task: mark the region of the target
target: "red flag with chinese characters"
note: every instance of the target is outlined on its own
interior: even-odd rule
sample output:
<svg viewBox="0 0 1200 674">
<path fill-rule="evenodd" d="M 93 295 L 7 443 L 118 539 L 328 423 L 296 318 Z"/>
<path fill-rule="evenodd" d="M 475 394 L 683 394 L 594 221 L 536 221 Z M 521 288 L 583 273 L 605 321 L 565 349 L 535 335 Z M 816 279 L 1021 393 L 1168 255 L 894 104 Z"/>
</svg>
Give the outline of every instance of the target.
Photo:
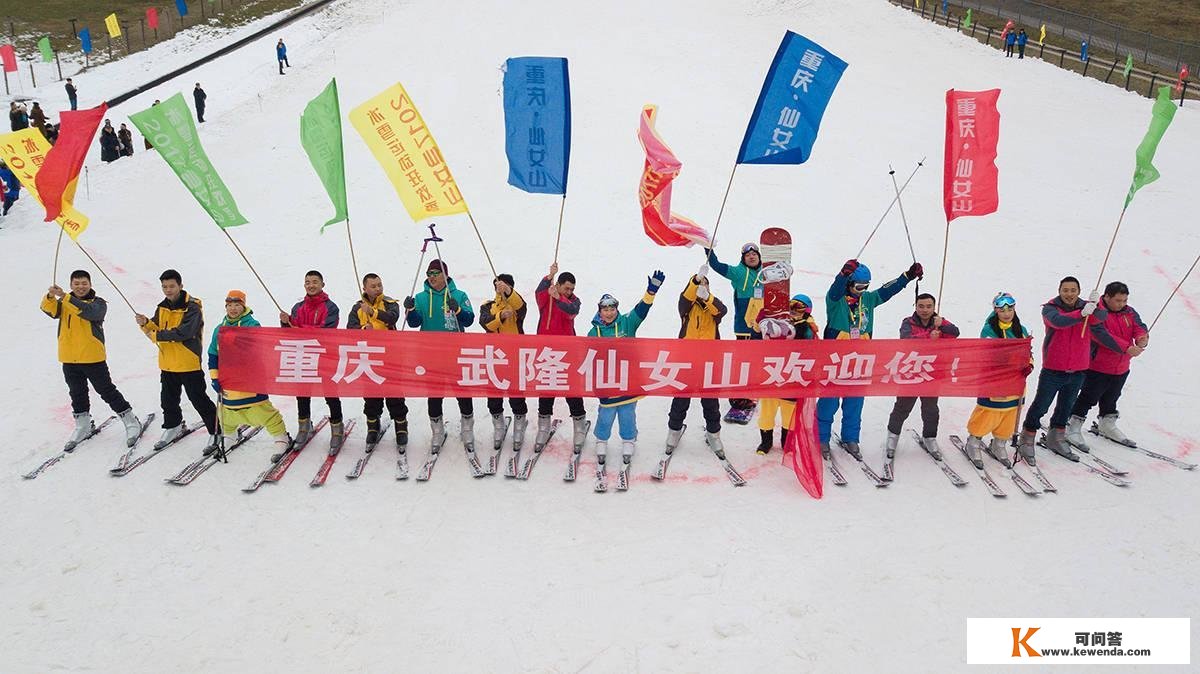
<svg viewBox="0 0 1200 674">
<path fill-rule="evenodd" d="M 638 135 L 646 154 L 646 159 L 639 190 L 639 201 L 642 211 L 644 231 L 656 244 L 664 246 L 690 246 L 696 243 L 708 246 L 709 234 L 693 221 L 671 212 L 671 198 L 672 182 L 681 170 L 681 163 L 658 134 L 654 126 L 657 108 L 651 104 L 643 107 Z"/>
<path fill-rule="evenodd" d="M 157 8 L 151 7 L 146 10 L 146 25 L 152 29 L 157 29 L 159 22 Z"/>
<path fill-rule="evenodd" d="M 996 105 L 1000 93 L 999 89 L 975 92 L 951 90 L 946 93 L 946 128 L 944 182 L 944 204 L 947 223 L 960 216 L 979 216 L 995 212 L 998 207 L 998 170 L 995 164 L 997 152 L 1000 118 Z"/>
<path fill-rule="evenodd" d="M 70 204 L 74 197 L 74 187 L 85 158 L 107 109 L 107 103 L 102 103 L 98 107 L 79 111 L 61 111 L 60 116 L 61 123 L 58 140 L 46 155 L 45 160 L 36 177 L 36 185 L 46 211 L 45 222 L 54 221 L 61 213 L 65 203 Z"/>
<path fill-rule="evenodd" d="M 0 60 L 3 64 L 3 68 L 4 72 L 17 72 L 18 68 L 17 59 L 13 45 L 0 45 Z"/>
</svg>

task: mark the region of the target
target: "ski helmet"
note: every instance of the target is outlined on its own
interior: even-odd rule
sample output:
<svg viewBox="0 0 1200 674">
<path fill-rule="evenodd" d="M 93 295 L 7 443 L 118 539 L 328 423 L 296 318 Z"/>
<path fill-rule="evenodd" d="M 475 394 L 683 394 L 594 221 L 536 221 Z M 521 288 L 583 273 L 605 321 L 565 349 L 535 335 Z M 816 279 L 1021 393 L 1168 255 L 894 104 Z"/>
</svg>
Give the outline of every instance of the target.
<svg viewBox="0 0 1200 674">
<path fill-rule="evenodd" d="M 741 254 L 743 261 L 746 254 L 750 252 L 753 252 L 761 256 L 761 252 L 759 246 L 752 242 L 748 242 L 742 246 L 741 250 Z"/>
<path fill-rule="evenodd" d="M 598 301 L 598 309 L 607 307 L 618 308 L 619 304 L 618 300 L 610 294 L 605 293 Z"/>
<path fill-rule="evenodd" d="M 871 280 L 871 272 L 867 265 L 860 263 L 851 275 L 850 278 L 850 282 L 861 283 L 869 283 Z"/>
<path fill-rule="evenodd" d="M 810 297 L 802 293 L 798 293 L 791 298 L 791 302 L 802 302 L 810 311 L 813 307 Z"/>
</svg>

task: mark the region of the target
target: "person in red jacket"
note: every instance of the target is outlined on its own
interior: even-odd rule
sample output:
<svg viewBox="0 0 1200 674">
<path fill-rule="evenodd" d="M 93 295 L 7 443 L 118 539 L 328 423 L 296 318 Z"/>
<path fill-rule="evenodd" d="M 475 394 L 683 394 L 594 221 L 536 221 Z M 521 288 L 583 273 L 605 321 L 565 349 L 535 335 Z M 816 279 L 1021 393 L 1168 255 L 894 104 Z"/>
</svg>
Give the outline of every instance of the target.
<svg viewBox="0 0 1200 674">
<path fill-rule="evenodd" d="M 1024 456 L 1032 456 L 1036 435 L 1041 427 L 1042 418 L 1054 402 L 1055 406 L 1046 440 L 1046 446 L 1056 453 L 1072 461 L 1080 461 L 1066 439 L 1066 425 L 1083 383 L 1090 361 L 1090 337 L 1086 331 L 1100 329 L 1107 316 L 1107 310 L 1097 306 L 1098 295 L 1094 293 L 1086 302 L 1079 298 L 1080 286 L 1076 277 L 1068 276 L 1060 281 L 1058 295 L 1043 305 L 1042 316 L 1046 331 L 1042 351 L 1042 369 L 1039 375 L 1037 391 L 1024 420 L 1019 449 Z"/>
<path fill-rule="evenodd" d="M 303 284 L 306 296 L 293 306 L 290 313 L 280 311 L 279 318 L 281 327 L 337 329 L 339 322 L 339 308 L 324 290 L 325 286 L 322 273 L 317 270 L 310 270 L 305 273 Z M 298 420 L 298 433 L 294 443 L 294 447 L 302 447 L 313 433 L 314 427 L 311 418 L 311 397 L 297 397 Z M 328 408 L 331 432 L 331 449 L 339 448 L 344 437 L 343 418 L 341 400 L 336 397 L 325 397 Z"/>
<path fill-rule="evenodd" d="M 917 296 L 913 315 L 904 319 L 900 327 L 900 339 L 936 339 L 957 338 L 961 332 L 957 327 L 937 314 L 935 297 L 927 292 Z M 937 436 L 939 420 L 938 397 L 920 397 L 921 405 L 923 448 L 935 458 L 940 458 L 940 449 L 937 444 Z M 894 458 L 903 424 L 909 416 L 917 401 L 917 397 L 898 397 L 889 418 L 887 430 L 886 450 L 887 458 Z"/>
<path fill-rule="evenodd" d="M 537 334 L 575 336 L 574 321 L 580 310 L 581 301 L 574 293 L 576 279 L 571 272 L 558 273 L 558 266 L 555 262 L 550 267 L 548 275 L 542 278 L 534 293 L 540 316 L 537 325 Z M 580 447 L 586 440 L 586 414 L 582 398 L 569 396 L 566 400 L 573 423 L 573 446 Z M 535 447 L 542 447 L 549 439 L 555 397 L 541 397 L 538 406 L 538 428 L 535 440 Z"/>
<path fill-rule="evenodd" d="M 1135 309 L 1128 305 L 1129 287 L 1124 283 L 1117 281 L 1106 285 L 1101 303 L 1108 313 L 1101 331 L 1094 331 L 1090 365 L 1067 427 L 1067 440 L 1082 451 L 1090 451 L 1081 435 L 1082 427 L 1091 408 L 1099 403 L 1099 434 L 1120 443 L 1135 446 L 1115 424 L 1119 414 L 1116 405 L 1130 371 L 1131 359 L 1142 354 L 1148 344 L 1149 336 L 1148 329 Z"/>
</svg>

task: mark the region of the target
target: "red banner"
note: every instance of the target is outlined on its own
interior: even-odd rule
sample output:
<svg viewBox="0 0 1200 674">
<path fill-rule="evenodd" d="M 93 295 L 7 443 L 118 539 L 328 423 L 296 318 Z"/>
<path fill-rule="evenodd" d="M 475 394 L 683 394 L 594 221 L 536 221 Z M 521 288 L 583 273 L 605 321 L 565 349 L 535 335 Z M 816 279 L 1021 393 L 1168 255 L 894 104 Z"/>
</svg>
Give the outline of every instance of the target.
<svg viewBox="0 0 1200 674">
<path fill-rule="evenodd" d="M 18 68 L 17 59 L 13 45 L 0 45 L 0 62 L 2 62 L 4 72 L 17 72 Z"/>
<path fill-rule="evenodd" d="M 35 183 L 46 211 L 45 222 L 52 222 L 62 214 L 64 202 L 71 204 L 74 198 L 74 185 L 97 130 L 107 110 L 107 103 L 101 103 L 98 107 L 86 110 L 60 112 L 60 127 L 59 138 L 47 153 L 43 164 L 35 178 Z"/>
<path fill-rule="evenodd" d="M 722 397 L 923 396 L 1000 396 L 1021 394 L 1026 383 L 1021 371 L 1030 358 L 1030 340 L 963 339 L 947 340 L 837 340 L 717 341 L 629 338 L 620 339 L 535 335 L 266 328 L 221 328 L 220 337 L 221 384 L 225 389 L 310 397 L 423 397 L 554 396 L 615 397 L 624 395 Z"/>
<path fill-rule="evenodd" d="M 151 7 L 146 10 L 146 23 L 149 28 L 153 29 L 157 29 L 159 22 L 157 8 Z"/>
<path fill-rule="evenodd" d="M 947 223 L 960 216 L 979 216 L 995 212 L 998 207 L 998 170 L 995 164 L 997 149 L 1000 117 L 996 105 L 1000 89 L 975 92 L 951 90 L 946 93 L 946 122 L 944 188 L 944 205 Z"/>
</svg>

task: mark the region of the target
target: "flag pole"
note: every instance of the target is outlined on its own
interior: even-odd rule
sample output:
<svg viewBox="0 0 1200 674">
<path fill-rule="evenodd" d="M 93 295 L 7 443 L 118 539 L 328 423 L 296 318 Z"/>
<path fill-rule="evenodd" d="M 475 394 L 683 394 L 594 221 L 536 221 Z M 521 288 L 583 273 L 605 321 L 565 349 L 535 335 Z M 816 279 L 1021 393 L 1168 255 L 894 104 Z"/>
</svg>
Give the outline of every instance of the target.
<svg viewBox="0 0 1200 674">
<path fill-rule="evenodd" d="M 950 230 L 950 220 L 947 218 L 944 239 L 944 244 L 943 255 L 940 274 L 939 287 L 936 302 L 936 312 L 940 314 L 940 306 L 942 302 L 942 298 L 944 286 L 945 270 L 947 265 L 948 253 L 948 245 Z"/>
<path fill-rule="evenodd" d="M 1112 251 L 1128 205 L 1126 205 L 1122 210 L 1109 244 L 1094 288 L 1092 292 L 1094 294 L 1098 292 Z M 1086 334 L 1088 320 L 1084 319 L 1081 331 L 1081 336 Z"/>
<path fill-rule="evenodd" d="M 132 312 L 136 315 L 137 311 L 124 294 L 87 250 L 82 247 L 78 242 L 73 240 L 76 245 L 79 249 L 89 260 L 125 302 Z"/>
<path fill-rule="evenodd" d="M 283 310 L 257 271 L 240 247 L 225 228 L 221 228 L 222 231 L 241 256 L 269 297 L 280 313 L 283 313 Z"/>
<path fill-rule="evenodd" d="M 490 257 L 490 255 L 472 215 L 469 210 L 466 212 L 475 232 L 492 272 L 494 278 L 498 275 Z"/>
<path fill-rule="evenodd" d="M 566 194 L 564 190 L 560 209 L 554 256 L 554 263 L 557 264 L 563 221 L 563 217 L 565 209 Z"/>
<path fill-rule="evenodd" d="M 1200 256 L 1198 256 L 1187 272 L 1175 287 L 1170 295 L 1149 326 L 1148 331 L 1151 331 L 1163 314 L 1167 306 L 1195 268 L 1200 261 Z"/>
<path fill-rule="evenodd" d="M 58 234 L 54 256 L 52 278 L 52 282 L 56 284 L 57 282 L 57 271 L 60 252 L 62 239 L 65 227 L 60 224 L 60 230 Z"/>
<path fill-rule="evenodd" d="M 907 187 L 917 171 L 922 167 L 926 158 L 924 157 L 918 163 L 906 181 L 899 189 L 896 196 L 891 202 L 875 226 L 855 257 L 856 260 L 862 255 L 870 241 L 873 237 L 892 208 L 900 200 L 900 195 Z"/>
<path fill-rule="evenodd" d="M 736 170 L 739 164 L 735 161 L 719 210 L 712 235 L 710 238 L 708 247 L 709 251 L 707 261 L 711 261 L 712 251 L 715 247 L 716 238 L 727 201 L 732 185 Z"/>
<path fill-rule="evenodd" d="M 355 251 L 354 249 L 351 231 L 351 225 L 347 206 L 346 230 L 353 268 L 355 276 L 355 285 L 358 286 L 361 282 L 361 277 L 358 270 Z"/>
</svg>

